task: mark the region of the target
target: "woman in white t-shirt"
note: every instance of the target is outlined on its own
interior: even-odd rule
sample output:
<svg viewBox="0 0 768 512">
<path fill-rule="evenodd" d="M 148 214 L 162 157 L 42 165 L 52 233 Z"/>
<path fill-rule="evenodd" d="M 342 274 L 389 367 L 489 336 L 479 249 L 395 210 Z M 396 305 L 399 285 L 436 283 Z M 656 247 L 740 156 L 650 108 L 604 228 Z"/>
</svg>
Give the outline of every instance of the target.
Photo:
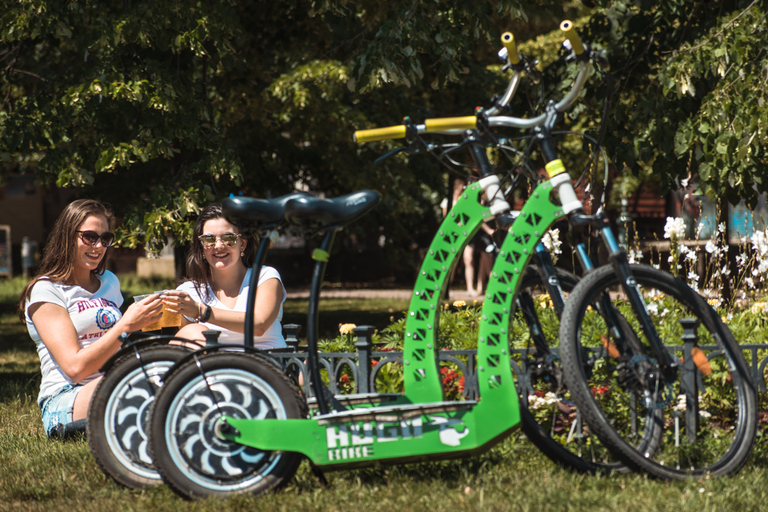
<svg viewBox="0 0 768 512">
<path fill-rule="evenodd" d="M 251 272 L 255 257 L 255 240 L 242 236 L 237 228 L 224 217 L 220 203 L 212 203 L 201 212 L 194 226 L 193 243 L 187 258 L 187 276 L 189 280 L 175 290 L 164 293 L 163 300 L 168 310 L 182 313 L 182 325 L 176 336 L 193 340 L 204 341 L 203 331 L 211 329 L 220 331 L 218 341 L 224 343 L 244 343 L 244 325 Z M 259 349 L 280 348 L 286 346 L 282 333 L 283 303 L 287 296 L 278 272 L 273 267 L 262 267 L 258 280 L 254 316 L 254 347 Z"/>
<path fill-rule="evenodd" d="M 123 303 L 118 277 L 105 269 L 107 248 L 114 242 L 114 236 L 109 230 L 112 213 L 98 201 L 85 199 L 71 202 L 58 218 L 46 243 L 38 275 L 26 286 L 20 298 L 19 313 L 36 345 L 41 364 L 42 379 L 38 399 L 46 434 L 50 435 L 56 426 L 85 418 L 92 394 L 101 376 L 98 370 L 121 347 L 121 333 L 136 331 L 158 319 L 162 313 L 160 295 L 153 295 L 133 304 L 122 314 L 120 308 Z"/>
</svg>

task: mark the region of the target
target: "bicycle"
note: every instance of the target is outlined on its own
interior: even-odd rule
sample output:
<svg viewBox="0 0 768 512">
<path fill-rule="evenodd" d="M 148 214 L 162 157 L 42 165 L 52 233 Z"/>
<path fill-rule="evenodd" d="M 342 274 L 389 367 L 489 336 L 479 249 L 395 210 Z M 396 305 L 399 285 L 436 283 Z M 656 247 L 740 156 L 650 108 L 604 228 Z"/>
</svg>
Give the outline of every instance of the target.
<svg viewBox="0 0 768 512">
<path fill-rule="evenodd" d="M 317 299 L 336 230 L 363 211 L 354 207 L 374 203 L 376 193 L 366 192 L 333 200 L 297 199 L 286 204 L 286 218 L 303 228 L 325 234 L 321 245 L 312 256 L 316 261 L 308 319 L 308 353 L 310 376 L 318 411 L 308 418 L 294 387 L 269 364 L 254 357 L 237 357 L 223 353 L 196 356 L 166 373 L 150 419 L 151 454 L 166 482 L 180 495 L 190 498 L 246 492 L 261 493 L 285 483 L 295 471 L 300 456 L 307 456 L 315 467 L 333 469 L 467 456 L 486 450 L 509 434 L 521 419 L 506 341 L 514 295 L 527 263 L 549 225 L 564 214 L 564 206 L 552 202 L 548 195 L 558 186 L 561 198 L 570 192 L 567 203 L 573 211 L 579 206 L 568 176 L 539 185 L 517 219 L 505 215 L 509 209 L 474 129 L 465 138 L 479 166 L 481 180 L 469 186 L 445 218 L 422 266 L 409 308 L 403 362 L 405 369 L 405 394 L 330 397 L 321 383 L 317 358 Z M 479 228 L 481 222 L 494 217 L 512 227 L 499 252 L 483 308 L 478 351 L 480 401 L 443 402 L 435 355 L 434 329 L 439 301 L 458 252 Z M 409 130 L 460 133 L 478 123 L 475 115 L 471 124 L 468 118 L 435 120 L 431 126 L 399 126 L 394 134 L 406 135 Z M 564 109 L 574 100 L 586 77 L 588 62 L 583 65 L 573 89 L 559 105 Z M 218 467 L 204 463 L 214 453 Z M 514 89 L 516 73 L 507 90 Z M 489 205 L 484 205 L 480 195 L 486 196 Z M 248 408 L 237 402 L 247 400 Z M 394 131 L 385 129 L 388 138 Z"/>
<path fill-rule="evenodd" d="M 87 437 L 92 455 L 101 469 L 117 482 L 129 488 L 137 489 L 160 484 L 162 480 L 148 452 L 148 418 L 164 374 L 175 364 L 181 361 L 196 348 L 209 349 L 217 345 L 218 331 L 205 331 L 206 340 L 205 347 L 185 339 L 169 335 L 152 335 L 139 337 L 124 335 L 124 346 L 99 369 L 104 375 L 96 389 L 90 403 L 87 421 Z M 270 200 L 253 200 L 242 198 L 228 199 L 228 215 L 248 228 L 243 233 L 260 235 L 260 240 L 251 277 L 245 323 L 244 350 L 253 350 L 253 308 L 258 276 L 270 242 L 268 232 L 285 225 L 284 205 L 291 199 L 304 196 L 304 193 L 294 193 Z"/>
<path fill-rule="evenodd" d="M 371 141 L 408 136 L 408 130 L 417 133 L 436 131 L 433 126 L 466 128 L 502 126 L 533 130 L 553 188 L 557 188 L 563 211 L 576 231 L 591 229 L 600 235 L 609 252 L 610 265 L 594 269 L 583 242 L 576 245 L 576 252 L 587 274 L 574 288 L 564 308 L 560 331 L 565 385 L 593 431 L 618 460 L 630 467 L 664 479 L 733 474 L 744 464 L 752 448 L 757 424 L 756 389 L 737 341 L 705 300 L 681 281 L 653 267 L 629 265 L 626 253 L 617 243 L 605 214 L 585 215 L 550 136 L 562 104 L 549 103 L 545 113 L 533 119 L 478 115 L 476 125 L 472 119 L 445 119 L 415 127 L 406 125 L 370 131 Z M 542 204 L 542 208 L 528 212 L 530 224 L 519 231 L 515 222 L 509 236 L 519 236 L 521 247 L 510 256 L 512 262 L 522 261 L 530 249 L 523 242 L 540 236 L 549 224 L 542 225 L 540 218 L 550 205 Z M 664 308 L 659 316 L 650 315 L 655 306 L 645 304 L 655 297 L 674 302 L 683 317 L 680 324 L 662 330 Z M 719 429 L 705 428 L 700 421 L 699 400 L 709 404 L 715 410 Z M 590 54 L 578 40 L 570 40 L 575 53 L 584 63 Z M 670 353 L 669 344 L 684 345 L 685 357 L 676 360 Z M 485 331 L 494 334 L 490 322 L 481 325 L 480 341 Z M 548 196 L 550 191 L 544 188 L 533 196 Z M 682 413 L 674 408 L 685 410 L 685 424 L 681 426 Z M 698 339 L 709 345 L 700 347 Z M 723 408 L 722 401 L 733 405 Z M 493 301 L 503 303 L 500 296 Z"/>
</svg>

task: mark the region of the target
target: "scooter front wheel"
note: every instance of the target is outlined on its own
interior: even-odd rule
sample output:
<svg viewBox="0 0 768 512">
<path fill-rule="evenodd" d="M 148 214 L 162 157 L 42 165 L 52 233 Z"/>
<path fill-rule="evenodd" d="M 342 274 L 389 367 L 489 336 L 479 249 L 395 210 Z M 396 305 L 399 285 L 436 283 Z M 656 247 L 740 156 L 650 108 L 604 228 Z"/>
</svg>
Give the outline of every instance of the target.
<svg viewBox="0 0 768 512">
<path fill-rule="evenodd" d="M 173 373 L 161 389 L 150 417 L 150 452 L 157 468 L 166 484 L 183 497 L 191 499 L 247 493 L 259 495 L 286 483 L 294 474 L 301 460 L 301 455 L 293 452 L 267 452 L 225 440 L 216 433 L 216 424 L 223 415 L 239 419 L 294 419 L 306 417 L 306 405 L 291 382 L 274 364 L 262 357 L 252 354 L 219 352 L 195 358 Z"/>
</svg>

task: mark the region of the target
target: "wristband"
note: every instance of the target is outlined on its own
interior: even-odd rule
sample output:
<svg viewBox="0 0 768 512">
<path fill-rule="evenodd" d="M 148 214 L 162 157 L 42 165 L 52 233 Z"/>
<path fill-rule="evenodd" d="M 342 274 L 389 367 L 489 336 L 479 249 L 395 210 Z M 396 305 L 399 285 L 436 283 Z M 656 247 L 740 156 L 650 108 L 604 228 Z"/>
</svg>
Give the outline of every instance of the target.
<svg viewBox="0 0 768 512">
<path fill-rule="evenodd" d="M 212 309 L 211 306 L 206 304 L 204 313 L 200 316 L 199 321 L 200 322 L 204 323 L 208 321 L 212 313 Z"/>
</svg>

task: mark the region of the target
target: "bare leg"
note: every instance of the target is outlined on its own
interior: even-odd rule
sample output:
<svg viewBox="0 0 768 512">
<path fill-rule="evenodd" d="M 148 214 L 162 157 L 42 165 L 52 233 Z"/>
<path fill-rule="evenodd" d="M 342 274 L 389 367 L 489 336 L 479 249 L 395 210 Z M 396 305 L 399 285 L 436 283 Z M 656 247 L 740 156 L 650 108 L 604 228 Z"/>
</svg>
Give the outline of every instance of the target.
<svg viewBox="0 0 768 512">
<path fill-rule="evenodd" d="M 100 377 L 83 386 L 77 393 L 73 406 L 73 421 L 75 421 L 86 418 L 91 398 L 96 388 L 102 377 Z"/>
<path fill-rule="evenodd" d="M 179 329 L 175 335 L 175 336 L 187 339 L 194 341 L 204 342 L 205 338 L 202 332 L 208 329 L 207 327 L 201 324 L 197 323 L 191 323 Z"/>
<path fill-rule="evenodd" d="M 488 281 L 491 271 L 493 264 L 493 259 L 489 253 L 483 251 L 480 255 L 478 274 L 478 278 L 477 291 L 478 295 L 482 295 L 485 289 L 485 285 Z"/>
<path fill-rule="evenodd" d="M 465 269 L 465 276 L 467 288 L 467 292 L 472 295 L 476 295 L 477 293 L 474 287 L 475 280 L 474 261 L 474 248 L 471 244 L 464 248 L 463 257 L 463 261 Z"/>
</svg>

